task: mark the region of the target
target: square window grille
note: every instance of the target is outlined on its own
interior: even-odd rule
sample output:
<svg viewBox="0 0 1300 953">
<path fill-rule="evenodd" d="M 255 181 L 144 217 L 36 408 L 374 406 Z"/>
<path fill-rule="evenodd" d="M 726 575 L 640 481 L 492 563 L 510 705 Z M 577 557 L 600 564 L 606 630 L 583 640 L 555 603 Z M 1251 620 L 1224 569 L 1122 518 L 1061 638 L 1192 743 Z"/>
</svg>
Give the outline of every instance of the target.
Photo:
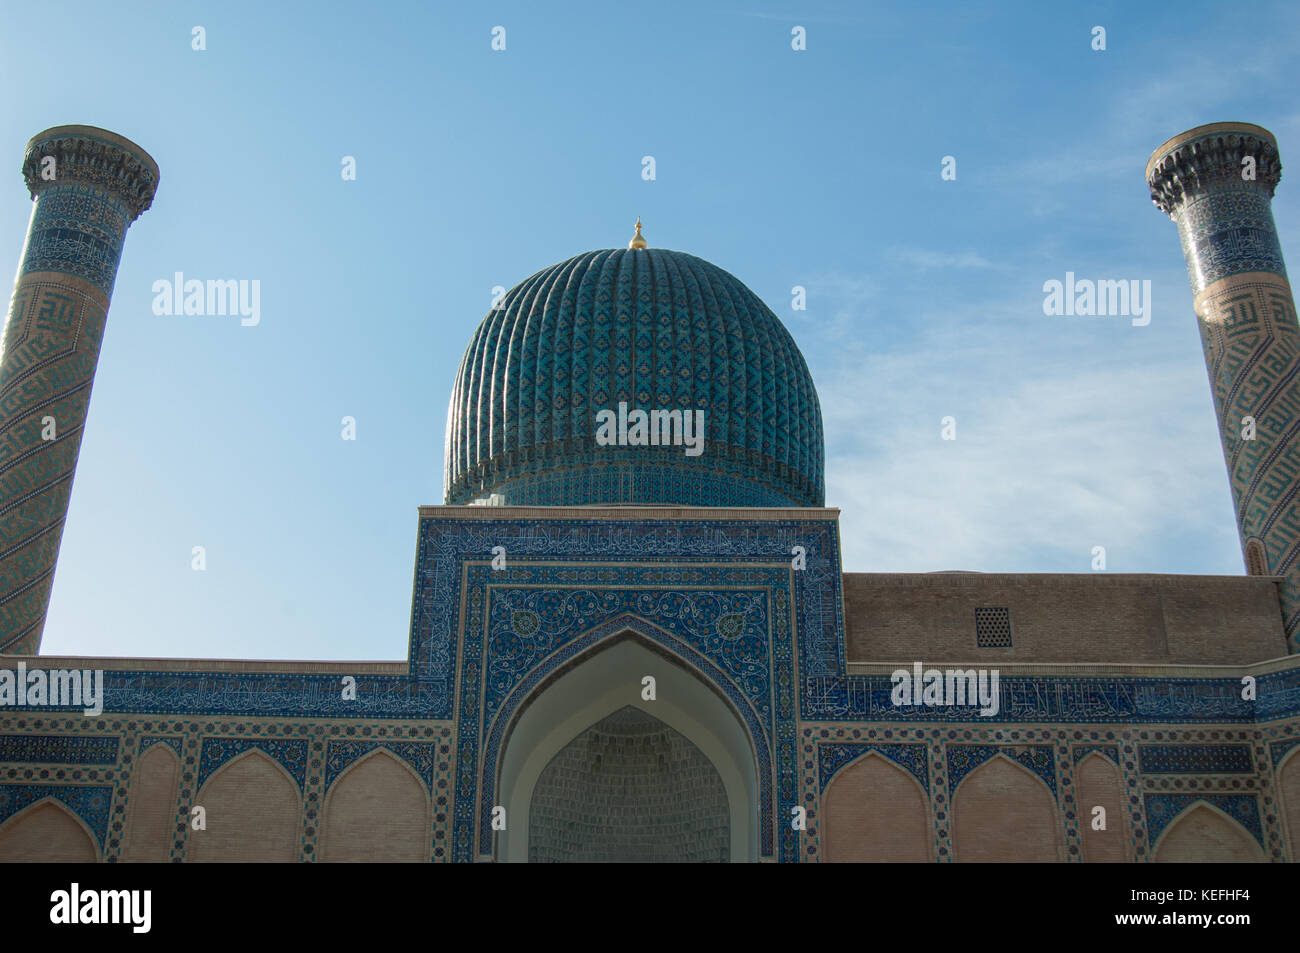
<svg viewBox="0 0 1300 953">
<path fill-rule="evenodd" d="M 977 645 L 982 648 L 1001 647 L 1012 647 L 1010 608 L 990 607 L 977 607 L 975 611 L 975 622 Z"/>
</svg>

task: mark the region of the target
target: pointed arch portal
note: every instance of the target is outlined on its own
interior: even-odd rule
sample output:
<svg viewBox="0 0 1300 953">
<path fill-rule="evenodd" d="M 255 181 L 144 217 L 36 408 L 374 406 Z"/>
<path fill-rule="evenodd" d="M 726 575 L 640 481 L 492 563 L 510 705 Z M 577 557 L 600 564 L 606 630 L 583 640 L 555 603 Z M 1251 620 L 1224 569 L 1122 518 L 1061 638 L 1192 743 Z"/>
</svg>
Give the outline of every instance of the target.
<svg viewBox="0 0 1300 953">
<path fill-rule="evenodd" d="M 748 733 L 733 708 L 692 669 L 652 648 L 635 632 L 627 630 L 588 652 L 579 662 L 540 686 L 520 710 L 506 740 L 500 764 L 497 802 L 506 808 L 507 827 L 496 836 L 496 860 L 526 862 L 534 838 L 529 826 L 540 779 L 561 753 L 571 763 L 583 750 L 591 757 L 591 730 L 603 724 L 606 733 L 650 733 L 661 740 L 658 755 L 669 749 L 680 753 L 678 761 L 697 776 L 692 809 L 698 812 L 702 830 L 716 833 L 718 817 L 710 814 L 714 789 L 724 805 L 726 832 L 722 860 L 755 861 L 759 854 L 759 783 L 755 757 Z M 580 798 L 596 781 L 567 786 L 547 783 L 536 817 L 546 824 L 565 809 L 557 800 Z M 642 699 L 642 678 L 649 674 L 656 679 L 655 700 Z M 670 807 L 641 804 L 641 809 L 672 813 Z M 539 832 L 538 845 L 549 837 L 553 843 L 553 830 Z M 593 825 L 593 830 L 614 830 L 618 825 Z M 717 789 L 710 787 L 709 770 L 716 774 Z M 667 731 L 658 731 L 651 721 L 661 723 Z M 691 748 L 701 760 L 692 761 Z M 592 778 L 590 770 L 577 773 Z M 632 809 L 625 803 L 618 810 Z"/>
</svg>

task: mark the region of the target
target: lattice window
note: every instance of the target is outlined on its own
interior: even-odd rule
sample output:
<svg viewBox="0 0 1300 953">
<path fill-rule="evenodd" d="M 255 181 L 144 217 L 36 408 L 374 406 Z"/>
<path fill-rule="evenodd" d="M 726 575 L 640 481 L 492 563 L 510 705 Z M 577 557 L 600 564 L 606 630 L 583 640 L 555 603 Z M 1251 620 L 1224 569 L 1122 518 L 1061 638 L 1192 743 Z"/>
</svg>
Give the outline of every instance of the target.
<svg viewBox="0 0 1300 953">
<path fill-rule="evenodd" d="M 976 636 L 978 648 L 1012 647 L 1010 609 L 1002 607 L 977 607 L 975 611 Z"/>
</svg>

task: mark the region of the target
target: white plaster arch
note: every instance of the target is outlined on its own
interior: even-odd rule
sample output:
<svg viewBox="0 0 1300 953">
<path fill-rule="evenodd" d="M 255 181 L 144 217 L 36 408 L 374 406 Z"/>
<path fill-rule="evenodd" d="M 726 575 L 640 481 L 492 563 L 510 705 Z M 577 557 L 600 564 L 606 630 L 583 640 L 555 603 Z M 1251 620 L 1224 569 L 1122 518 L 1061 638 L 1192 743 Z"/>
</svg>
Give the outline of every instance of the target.
<svg viewBox="0 0 1300 953">
<path fill-rule="evenodd" d="M 757 861 L 759 840 L 759 782 L 752 742 L 738 715 L 701 677 L 682 663 L 648 647 L 639 634 L 629 629 L 594 647 L 578 663 L 542 685 L 522 707 L 506 739 L 500 763 L 496 803 L 506 808 L 507 827 L 496 835 L 496 860 L 525 863 L 528 859 L 530 803 L 540 774 L 555 756 L 576 737 L 608 715 L 627 706 L 636 707 L 661 720 L 693 743 L 717 769 L 727 795 L 732 861 Z M 641 678 L 647 674 L 656 678 L 656 701 L 641 700 Z"/>
</svg>

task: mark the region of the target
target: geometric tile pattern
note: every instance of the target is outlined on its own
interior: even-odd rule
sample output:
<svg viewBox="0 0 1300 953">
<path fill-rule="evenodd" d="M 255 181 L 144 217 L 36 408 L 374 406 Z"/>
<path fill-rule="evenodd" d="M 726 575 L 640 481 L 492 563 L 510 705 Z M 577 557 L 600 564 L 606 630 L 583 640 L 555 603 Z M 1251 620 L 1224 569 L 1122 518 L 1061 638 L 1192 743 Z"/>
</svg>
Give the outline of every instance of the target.
<svg viewBox="0 0 1300 953">
<path fill-rule="evenodd" d="M 382 748 L 402 760 L 423 779 L 429 791 L 434 789 L 436 775 L 439 768 L 439 746 L 437 742 L 422 742 L 367 740 L 332 740 L 328 741 L 326 761 L 325 788 L 331 787 L 340 774 L 357 761 L 377 748 Z M 446 771 L 447 766 L 444 762 L 440 768 Z"/>
<path fill-rule="evenodd" d="M 820 790 L 824 791 L 832 778 L 841 767 L 869 752 L 878 752 L 913 775 L 925 791 L 929 790 L 928 748 L 925 744 L 829 743 L 818 743 L 817 748 L 817 757 Z"/>
<path fill-rule="evenodd" d="M 809 370 L 789 332 L 765 304 L 731 274 L 687 253 L 650 248 L 600 250 L 579 255 L 535 274 L 507 293 L 476 330 L 458 370 L 449 409 L 445 479 L 447 503 L 464 504 L 491 493 L 502 494 L 507 504 L 573 505 L 611 503 L 747 506 L 821 506 L 824 498 L 823 432 L 819 403 Z M 600 446 L 595 443 L 597 413 L 622 403 L 630 410 L 704 411 L 705 442 L 701 456 L 686 456 L 683 446 Z"/>
<path fill-rule="evenodd" d="M 1215 190 L 1190 197 L 1177 207 L 1172 219 L 1177 223 L 1194 291 L 1198 293 L 1219 279 L 1246 272 L 1269 272 L 1285 278 L 1286 271 L 1271 212 L 1271 194 L 1254 183 L 1234 177 L 1219 183 Z"/>
<path fill-rule="evenodd" d="M 513 713 L 545 678 L 588 649 L 628 629 L 655 642 L 723 693 L 740 713 L 754 745 L 759 779 L 760 850 L 765 857 L 773 855 L 773 802 L 793 803 L 793 740 L 795 729 L 794 703 L 789 690 L 779 692 L 774 718 L 762 719 L 742 689 L 697 648 L 653 624 L 647 624 L 636 616 L 625 614 L 614 617 L 565 645 L 530 671 L 503 703 L 486 731 L 482 770 L 477 778 L 473 772 L 479 736 L 475 726 L 485 710 L 482 700 L 474 700 L 478 687 L 473 673 L 481 668 L 472 662 L 466 665 L 468 676 L 461 698 L 466 701 L 458 725 L 456 824 L 456 860 L 473 860 L 475 785 L 478 789 L 477 841 L 479 854 L 491 854 L 490 825 L 496 764 L 506 740 L 505 729 Z M 792 668 L 788 631 L 774 633 L 773 646 L 786 642 L 784 650 L 776 655 L 778 676 Z M 795 837 L 787 824 L 781 827 L 780 853 L 789 860 L 795 848 Z M 771 750 L 775 745 L 779 760 L 774 768 Z M 777 775 L 778 790 L 774 795 L 770 779 Z M 785 615 L 776 615 L 778 631 Z"/>
<path fill-rule="evenodd" d="M 443 701 L 434 708 L 433 717 L 448 717 L 457 669 L 457 645 L 461 613 L 473 607 L 462 602 L 463 575 L 475 573 L 465 597 L 477 600 L 480 614 L 486 605 L 486 584 L 520 583 L 538 588 L 552 581 L 558 591 L 579 584 L 595 591 L 617 588 L 620 581 L 642 588 L 635 614 L 656 620 L 666 628 L 698 640 L 711 638 L 708 648 L 726 668 L 735 655 L 707 622 L 683 614 L 682 602 L 692 590 L 751 588 L 755 585 L 783 588 L 788 605 L 794 605 L 800 634 L 800 672 L 809 677 L 844 672 L 838 540 L 833 519 L 784 520 L 519 519 L 423 518 L 417 557 L 410 653 L 413 675 Z M 564 613 L 581 614 L 584 624 L 596 624 L 617 609 L 601 595 L 595 601 L 566 603 Z M 493 572 L 488 564 L 497 545 L 508 552 L 507 570 Z M 795 545 L 804 547 L 807 569 L 791 571 L 790 552 Z M 716 601 L 707 604 L 716 624 L 735 612 Z"/>
<path fill-rule="evenodd" d="M 167 736 L 144 735 L 140 737 L 139 748 L 139 753 L 142 754 L 155 744 L 167 744 L 175 753 L 179 759 L 182 755 L 183 739 L 179 737 Z"/>
<path fill-rule="evenodd" d="M 0 735 L 0 762 L 113 765 L 118 761 L 119 739 L 115 737 L 65 736 L 40 734 L 12 735 Z"/>
<path fill-rule="evenodd" d="M 1068 861 L 1082 861 L 1074 766 L 1095 751 L 1119 764 L 1126 797 L 1120 823 L 1128 838 L 1130 855 L 1140 862 L 1150 861 L 1152 847 L 1173 817 L 1200 797 L 1236 818 L 1261 841 L 1271 862 L 1284 862 L 1290 855 L 1275 798 L 1268 793 L 1273 771 L 1262 756 L 1272 738 L 1274 759 L 1300 743 L 1295 718 L 1288 723 L 1246 731 L 1215 728 L 1143 730 L 1102 728 L 1090 731 L 1064 726 L 1032 728 L 926 725 L 896 727 L 805 723 L 801 728 L 802 741 L 801 800 L 808 812 L 808 828 L 801 840 L 800 860 L 820 860 L 818 813 L 826 784 L 826 753 L 842 747 L 846 755 L 830 755 L 841 767 L 854 757 L 849 752 L 860 746 L 863 753 L 878 745 L 918 745 L 929 749 L 930 806 L 935 826 L 935 852 L 938 862 L 951 862 L 951 803 L 954 786 L 997 753 L 1013 758 L 1050 784 L 1046 754 L 1026 749 L 1054 747 L 1060 779 L 1059 805 Z M 1136 752 L 1137 742 L 1161 738 L 1180 746 L 1222 739 L 1254 742 L 1261 757 L 1252 776 L 1174 775 L 1147 777 L 1139 773 Z M 957 782 L 950 782 L 945 773 L 952 770 Z M 1148 818 L 1147 805 L 1155 812 Z"/>
<path fill-rule="evenodd" d="M 1000 677 L 1000 710 L 987 718 L 974 706 L 927 707 L 894 705 L 891 700 L 893 685 L 890 675 L 836 675 L 806 678 L 800 707 L 807 719 L 821 720 L 910 722 L 930 721 L 967 722 L 971 724 L 1041 722 L 1053 723 L 1252 722 L 1286 717 L 1300 706 L 1300 670 L 1291 670 L 1258 677 L 1259 696 L 1254 702 L 1241 699 L 1241 679 L 1048 675 Z"/>
<path fill-rule="evenodd" d="M 1072 747 L 1073 760 L 1076 765 L 1090 754 L 1095 752 L 1102 755 L 1118 766 L 1120 762 L 1118 748 L 1114 745 L 1077 745 Z"/>
<path fill-rule="evenodd" d="M 1300 736 L 1299 736 L 1271 742 L 1269 750 L 1272 764 L 1275 769 L 1287 755 L 1293 749 L 1300 744 Z"/>
<path fill-rule="evenodd" d="M 645 711 L 630 705 L 602 719 L 572 740 L 543 770 L 530 801 L 528 862 L 726 862 L 730 856 L 729 810 L 726 790 L 714 764 L 686 737 Z"/>
<path fill-rule="evenodd" d="M 513 713 L 535 687 L 598 640 L 630 628 L 667 649 L 730 700 L 750 729 L 761 776 L 774 779 L 760 786 L 761 853 L 790 858 L 797 849 L 796 831 L 774 823 L 773 804 L 793 802 L 796 709 L 795 654 L 801 671 L 843 671 L 837 539 L 833 519 L 759 520 L 495 519 L 484 510 L 482 518 L 423 518 L 412 617 L 411 657 L 414 676 L 435 688 L 435 697 L 458 698 L 455 860 L 492 854 L 491 812 L 497 763 Z M 805 548 L 807 569 L 792 571 L 789 553 L 795 544 Z M 489 563 L 495 546 L 506 548 L 507 569 L 494 571 Z"/>
<path fill-rule="evenodd" d="M 307 741 L 299 739 L 278 739 L 239 737 L 204 737 L 202 741 L 201 758 L 197 784 L 200 788 L 212 774 L 227 762 L 249 750 L 256 748 L 282 765 L 297 782 L 301 790 L 305 783 L 307 767 Z"/>
<path fill-rule="evenodd" d="M 1199 322 L 1241 537 L 1259 539 L 1267 572 L 1287 577 L 1282 589 L 1284 625 L 1293 652 L 1297 650 L 1296 634 L 1300 624 L 1300 479 L 1300 330 L 1290 287 L 1284 277 L 1259 272 L 1221 280 L 1197 297 Z M 1254 419 L 1254 430 L 1243 436 L 1243 419 Z"/>
<path fill-rule="evenodd" d="M 126 231 L 131 222 L 124 202 L 114 194 L 98 187 L 80 183 L 71 178 L 72 170 L 66 170 L 58 181 L 38 194 L 35 214 L 31 221 L 21 267 L 22 272 L 57 272 L 78 277 L 88 282 L 107 295 L 111 293 Z"/>
<path fill-rule="evenodd" d="M 1249 745 L 1221 745 L 1139 745 L 1139 762 L 1143 773 L 1252 773 L 1255 769 Z"/>
<path fill-rule="evenodd" d="M 1003 748 L 990 745 L 950 744 L 945 747 L 949 766 L 948 781 L 948 792 L 950 799 L 963 778 L 986 761 L 1000 754 L 1022 765 L 1043 780 L 1055 796 L 1057 788 L 1054 753 L 1051 745 L 1021 745 Z"/>
<path fill-rule="evenodd" d="M 229 760 L 255 746 L 283 765 L 302 787 L 304 827 L 300 860 L 313 861 L 319 838 L 319 813 L 327 792 L 321 760 L 328 745 L 357 740 L 356 748 L 342 747 L 340 752 L 357 751 L 358 757 L 378 746 L 396 750 L 425 780 L 432 795 L 431 859 L 440 863 L 450 859 L 450 728 L 433 722 L 395 724 L 387 720 L 294 718 L 217 719 L 193 715 L 176 720 L 65 717 L 50 718 L 0 711 L 0 732 L 15 734 L 24 729 L 36 734 L 47 731 L 57 738 L 111 739 L 119 745 L 120 760 L 111 767 L 0 762 L 0 784 L 9 788 L 7 805 L 16 811 L 48 794 L 57 797 L 93 829 L 108 836 L 103 845 L 105 862 L 119 861 L 130 790 L 129 776 L 142 754 L 155 744 L 166 743 L 182 755 L 177 815 L 187 816 L 199 793 L 200 743 L 206 751 L 210 767 L 220 757 Z M 178 861 L 184 859 L 189 829 L 177 833 L 172 858 Z M 105 816 L 101 803 L 84 792 L 89 788 L 109 795 L 112 810 Z M 411 745 L 426 746 L 431 757 L 436 744 L 439 758 L 431 760 Z M 307 752 L 306 771 L 300 770 L 302 752 Z"/>
</svg>

